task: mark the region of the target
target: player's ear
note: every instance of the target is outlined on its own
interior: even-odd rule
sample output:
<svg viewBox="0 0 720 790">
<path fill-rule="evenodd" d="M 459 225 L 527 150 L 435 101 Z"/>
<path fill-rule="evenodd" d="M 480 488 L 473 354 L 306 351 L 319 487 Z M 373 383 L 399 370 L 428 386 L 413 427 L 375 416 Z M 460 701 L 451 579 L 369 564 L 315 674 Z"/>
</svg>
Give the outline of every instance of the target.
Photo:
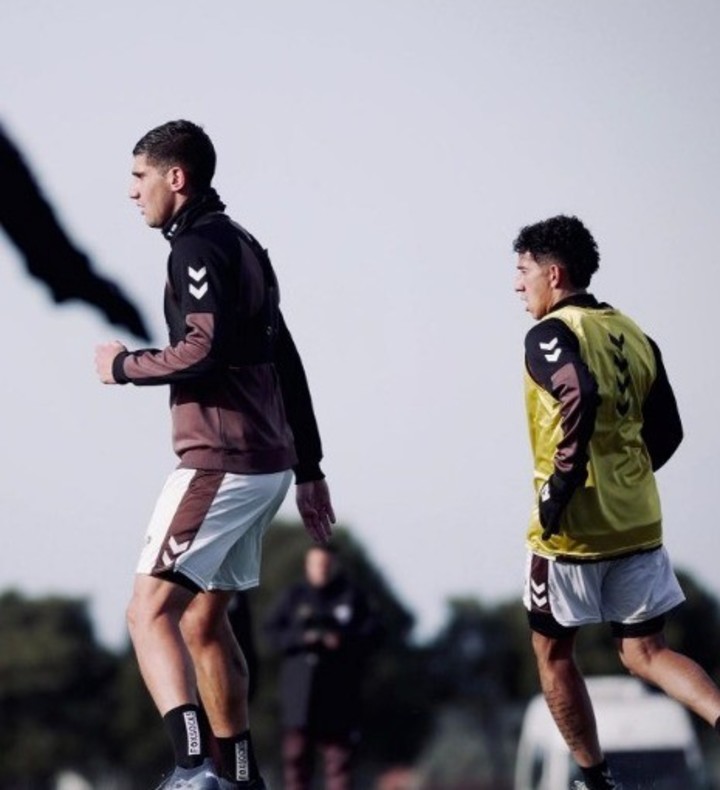
<svg viewBox="0 0 720 790">
<path fill-rule="evenodd" d="M 172 191 L 179 192 L 184 190 L 187 184 L 187 179 L 184 170 L 179 166 L 172 166 L 167 170 L 166 177 L 169 185 Z"/>
<path fill-rule="evenodd" d="M 554 262 L 549 264 L 549 273 L 548 271 L 550 285 L 555 288 L 561 288 L 568 285 L 568 277 L 566 267 Z"/>
</svg>

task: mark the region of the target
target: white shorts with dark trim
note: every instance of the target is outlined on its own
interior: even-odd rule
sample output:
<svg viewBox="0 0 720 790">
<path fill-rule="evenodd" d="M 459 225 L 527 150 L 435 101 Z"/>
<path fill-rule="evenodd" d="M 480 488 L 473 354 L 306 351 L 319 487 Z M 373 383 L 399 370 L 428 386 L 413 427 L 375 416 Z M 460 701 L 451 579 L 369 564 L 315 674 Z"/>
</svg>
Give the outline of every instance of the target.
<svg viewBox="0 0 720 790">
<path fill-rule="evenodd" d="M 528 612 L 551 616 L 561 625 L 570 628 L 592 623 L 611 622 L 629 625 L 643 623 L 667 613 L 685 600 L 665 548 L 661 548 L 605 561 L 577 563 L 557 561 L 528 552 L 523 602 Z"/>
<path fill-rule="evenodd" d="M 202 590 L 244 590 L 258 585 L 263 535 L 284 499 L 292 478 L 291 470 L 271 474 L 241 475 L 223 472 L 188 469 L 175 469 L 168 478 L 158 500 L 150 522 L 136 572 L 161 577 L 178 572 Z"/>
</svg>

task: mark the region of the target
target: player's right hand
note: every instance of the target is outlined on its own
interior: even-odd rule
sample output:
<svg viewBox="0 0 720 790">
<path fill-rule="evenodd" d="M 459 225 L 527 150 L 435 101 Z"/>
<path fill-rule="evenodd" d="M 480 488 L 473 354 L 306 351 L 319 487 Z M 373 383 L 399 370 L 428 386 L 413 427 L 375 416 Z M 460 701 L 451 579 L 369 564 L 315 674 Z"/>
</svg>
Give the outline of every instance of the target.
<svg viewBox="0 0 720 790">
<path fill-rule="evenodd" d="M 296 503 L 305 528 L 316 543 L 323 544 L 328 542 L 332 534 L 332 526 L 335 522 L 335 516 L 330 497 L 330 493 L 325 479 L 296 484 Z"/>
</svg>

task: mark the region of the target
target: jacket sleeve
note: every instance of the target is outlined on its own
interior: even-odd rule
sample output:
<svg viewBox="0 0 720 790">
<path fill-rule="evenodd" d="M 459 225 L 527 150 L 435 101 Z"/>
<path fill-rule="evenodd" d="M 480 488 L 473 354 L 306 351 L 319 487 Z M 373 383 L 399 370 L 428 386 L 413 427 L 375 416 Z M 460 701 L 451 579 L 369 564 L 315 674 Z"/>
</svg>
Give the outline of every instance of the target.
<svg viewBox="0 0 720 790">
<path fill-rule="evenodd" d="M 674 393 L 669 381 L 659 348 L 652 338 L 647 338 L 654 352 L 656 363 L 656 377 L 643 406 L 643 419 L 642 436 L 651 459 L 653 470 L 658 470 L 671 458 L 683 439 L 683 429 Z"/>
<path fill-rule="evenodd" d="M 136 385 L 161 385 L 196 378 L 215 367 L 210 355 L 215 324 L 212 314 L 188 314 L 186 318 L 187 333 L 184 339 L 161 350 L 149 349 L 121 353 L 113 360 L 113 376 L 118 384 L 132 383 Z"/>
<path fill-rule="evenodd" d="M 561 415 L 562 437 L 556 448 L 555 459 L 555 474 L 575 487 L 583 484 L 587 476 L 588 446 L 594 430 L 598 403 L 598 389 L 596 380 L 581 357 L 579 343 L 573 332 L 560 319 L 548 319 L 538 323 L 527 335 L 525 344 L 526 364 L 529 375 L 558 401 Z"/>
<path fill-rule="evenodd" d="M 124 352 L 116 357 L 113 364 L 113 374 L 116 381 L 122 384 L 129 382 L 138 385 L 159 385 L 193 379 L 205 375 L 216 366 L 217 356 L 214 352 L 226 315 L 227 294 L 232 292 L 230 284 L 224 282 L 223 272 L 227 270 L 218 251 L 200 239 L 191 236 L 186 239 L 178 238 L 169 259 L 166 301 L 172 303 L 172 310 L 177 311 L 183 324 L 182 330 L 174 332 L 180 337 L 163 349 L 146 349 L 130 352 Z"/>
<path fill-rule="evenodd" d="M 294 438 L 298 461 L 294 471 L 297 483 L 319 480 L 325 478 L 319 466 L 323 456 L 321 441 L 305 371 L 293 339 L 281 314 L 280 316 L 275 358 L 275 363 L 279 378 L 286 413 Z"/>
</svg>

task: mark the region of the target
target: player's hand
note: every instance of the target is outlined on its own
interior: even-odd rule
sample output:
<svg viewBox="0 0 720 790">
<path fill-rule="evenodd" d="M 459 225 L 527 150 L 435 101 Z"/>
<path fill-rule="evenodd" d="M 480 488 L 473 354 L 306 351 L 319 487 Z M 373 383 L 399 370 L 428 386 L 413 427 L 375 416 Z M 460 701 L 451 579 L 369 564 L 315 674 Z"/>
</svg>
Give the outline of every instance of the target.
<svg viewBox="0 0 720 790">
<path fill-rule="evenodd" d="M 99 345 L 95 348 L 95 365 L 98 377 L 103 384 L 115 384 L 116 382 L 112 372 L 113 362 L 115 358 L 118 354 L 127 350 L 125 346 L 118 341 L 114 341 Z"/>
<path fill-rule="evenodd" d="M 327 543 L 332 533 L 331 525 L 335 523 L 335 516 L 330 497 L 330 493 L 327 482 L 324 479 L 296 484 L 296 503 L 305 528 L 315 542 L 322 544 Z"/>
<path fill-rule="evenodd" d="M 562 515 L 574 491 L 577 487 L 554 472 L 540 489 L 538 502 L 540 523 L 543 528 L 542 539 L 547 540 L 560 532 Z"/>
</svg>

